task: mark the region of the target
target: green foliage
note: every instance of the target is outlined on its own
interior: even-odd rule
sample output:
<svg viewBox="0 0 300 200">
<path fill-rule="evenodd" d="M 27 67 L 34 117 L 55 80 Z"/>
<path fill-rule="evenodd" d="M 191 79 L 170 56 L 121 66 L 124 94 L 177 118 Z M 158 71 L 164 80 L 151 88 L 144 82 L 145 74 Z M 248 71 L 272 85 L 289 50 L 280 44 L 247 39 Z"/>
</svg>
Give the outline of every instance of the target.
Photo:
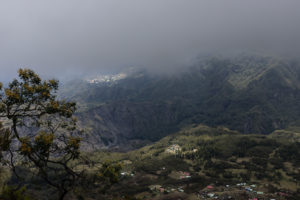
<svg viewBox="0 0 300 200">
<path fill-rule="evenodd" d="M 206 160 L 216 157 L 220 154 L 220 149 L 214 144 L 212 143 L 214 142 L 208 142 L 210 143 L 206 143 L 202 144 L 197 152 L 197 153 L 199 156 L 200 157 L 204 160 Z"/>
<path fill-rule="evenodd" d="M 247 150 L 247 153 L 244 155 L 251 157 L 255 157 L 268 158 L 270 154 L 274 149 L 274 148 L 266 146 L 257 146 L 253 147 Z"/>
<path fill-rule="evenodd" d="M 278 157 L 274 157 L 276 158 L 270 158 L 269 161 L 274 167 L 276 169 L 282 169 L 284 166 L 284 160 Z"/>
<path fill-rule="evenodd" d="M 0 169 L 0 194 L 1 194 L 3 189 L 9 180 L 10 180 L 11 176 L 11 171 L 8 169 L 1 166 Z"/>
<path fill-rule="evenodd" d="M 248 137 L 243 137 L 238 141 L 237 145 L 237 149 L 234 151 L 233 155 L 236 155 L 240 157 L 244 157 L 246 153 L 251 147 L 255 147 L 257 144 L 257 142 Z"/>
<path fill-rule="evenodd" d="M 0 162 L 2 158 L 2 153 L 3 151 L 7 151 L 9 149 L 11 141 L 11 134 L 9 130 L 9 129 L 4 128 L 1 122 L 0 120 Z"/>
<path fill-rule="evenodd" d="M 0 117 L 8 122 L 10 131 L 4 130 L 1 125 L 0 144 L 2 151 L 10 151 L 8 162 L 16 173 L 15 168 L 19 161 L 34 168 L 39 173 L 33 173 L 41 177 L 46 183 L 58 190 L 60 199 L 63 199 L 66 194 L 75 186 L 80 178 L 80 172 L 74 170 L 74 166 L 69 162 L 79 158 L 80 152 L 80 144 L 81 140 L 76 134 L 76 124 L 77 120 L 72 117 L 76 109 L 76 104 L 72 102 L 61 101 L 57 100 L 56 93 L 58 86 L 58 81 L 54 80 L 42 81 L 40 77 L 33 71 L 28 69 L 19 69 L 19 79 L 14 79 L 2 92 L 0 98 Z M 23 156 L 23 160 L 16 160 L 12 157 L 17 153 Z M 14 145 L 10 145 L 12 138 L 15 139 Z"/>
<path fill-rule="evenodd" d="M 98 173 L 98 177 L 101 179 L 106 179 L 104 180 L 110 184 L 113 184 L 118 182 L 119 180 L 120 172 L 122 168 L 122 165 L 118 163 L 114 164 L 113 164 L 110 162 L 107 162 L 103 163 L 101 168 Z"/>
<path fill-rule="evenodd" d="M 157 171 L 162 169 L 163 167 L 168 166 L 168 170 L 170 171 L 175 170 L 179 170 L 184 171 L 188 170 L 189 166 L 186 162 L 184 162 L 179 156 L 175 156 L 171 155 L 170 156 L 166 156 L 162 160 L 160 156 L 157 158 L 154 157 L 150 159 L 149 158 L 135 162 L 135 168 L 136 170 L 145 172 L 151 174 L 155 174 L 156 172 Z"/>
<path fill-rule="evenodd" d="M 108 161 L 107 161 L 103 163 L 99 171 L 97 172 L 96 177 L 96 182 L 99 181 L 101 183 L 99 187 L 100 192 L 104 193 L 114 184 L 119 182 L 120 180 L 120 174 L 122 167 L 123 166 L 119 163 L 112 163 Z"/>
<path fill-rule="evenodd" d="M 287 145 L 283 145 L 280 147 L 276 153 L 279 157 L 285 161 L 288 161 L 293 160 L 293 162 L 296 166 L 300 166 L 300 150 L 299 152 L 300 147 L 300 143 L 298 142 L 295 143 Z"/>
<path fill-rule="evenodd" d="M 268 161 L 268 160 L 263 158 L 257 157 L 253 157 L 251 160 L 251 162 L 257 165 L 258 166 L 262 167 L 263 168 L 267 167 Z"/>
<path fill-rule="evenodd" d="M 0 200 L 32 200 L 33 198 L 26 194 L 26 188 L 24 187 L 19 188 L 12 186 L 5 186 L 2 192 L 2 194 L 0 194 Z"/>
</svg>

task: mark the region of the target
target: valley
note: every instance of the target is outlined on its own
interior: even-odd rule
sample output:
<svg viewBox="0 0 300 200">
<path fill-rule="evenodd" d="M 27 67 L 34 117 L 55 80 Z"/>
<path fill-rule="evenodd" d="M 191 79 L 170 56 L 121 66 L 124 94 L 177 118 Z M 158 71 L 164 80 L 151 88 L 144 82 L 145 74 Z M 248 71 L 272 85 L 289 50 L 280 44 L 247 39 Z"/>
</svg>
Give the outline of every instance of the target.
<svg viewBox="0 0 300 200">
<path fill-rule="evenodd" d="M 300 0 L 289 1 L 281 0 L 221 0 L 217 1 L 191 0 L 187 1 L 179 0 L 62 0 L 41 1 L 37 0 L 0 1 L 0 200 L 300 200 L 300 4 Z"/>
<path fill-rule="evenodd" d="M 155 141 L 192 123 L 201 123 L 210 126 L 224 126 L 242 133 L 268 134 L 277 129 L 283 129 L 291 125 L 299 125 L 300 107 L 300 64 L 295 61 L 267 56 L 246 54 L 228 58 L 224 57 L 212 57 L 201 59 L 182 73 L 170 75 L 155 75 L 146 71 L 136 70 L 128 70 L 125 78 L 111 82 L 98 82 L 93 84 L 83 80 L 63 84 L 59 93 L 60 97 L 77 102 L 79 109 L 77 116 L 84 132 L 86 140 L 91 142 L 94 148 L 100 148 L 133 149 Z"/>
<path fill-rule="evenodd" d="M 167 75 L 155 75 L 143 70 L 130 70 L 119 75 L 104 75 L 94 79 L 78 80 L 62 84 L 58 93 L 50 93 L 58 88 L 58 82 L 52 80 L 42 83 L 39 77 L 33 71 L 25 69 L 19 71 L 22 82 L 15 81 L 9 85 L 10 89 L 5 89 L 6 98 L 2 102 L 6 111 L 15 115 L 8 115 L 7 120 L 14 119 L 0 127 L 1 131 L 0 144 L 3 149 L 3 161 L 10 157 L 0 168 L 2 195 L 24 195 L 25 200 L 34 198 L 39 200 L 56 199 L 57 194 L 62 195 L 59 199 L 112 199 L 123 199 L 132 200 L 151 199 L 155 200 L 180 199 L 194 200 L 199 199 L 237 199 L 294 200 L 299 199 L 300 189 L 300 127 L 299 123 L 300 111 L 300 65 L 297 61 L 264 56 L 245 55 L 230 58 L 222 57 L 211 57 L 200 61 L 179 74 Z M 8 126 L 21 126 L 13 130 L 21 134 L 14 137 L 9 136 Z M 28 158 L 22 158 L 4 150 L 8 147 Z M 41 129 L 53 132 L 37 132 L 35 136 L 30 135 Z M 23 187 L 16 186 L 21 178 Z M 55 136 L 56 131 L 60 131 L 61 136 Z M 18 139 L 21 145 L 16 145 Z"/>
</svg>

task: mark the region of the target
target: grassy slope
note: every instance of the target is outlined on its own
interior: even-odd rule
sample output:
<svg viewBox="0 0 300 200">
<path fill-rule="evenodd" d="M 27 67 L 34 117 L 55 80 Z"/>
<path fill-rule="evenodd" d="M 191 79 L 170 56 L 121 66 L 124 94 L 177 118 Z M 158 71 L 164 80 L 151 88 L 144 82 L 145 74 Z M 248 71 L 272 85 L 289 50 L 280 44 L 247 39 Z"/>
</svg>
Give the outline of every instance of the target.
<svg viewBox="0 0 300 200">
<path fill-rule="evenodd" d="M 197 195 L 208 185 L 212 183 L 215 187 L 214 192 L 220 196 L 229 195 L 233 195 L 236 199 L 247 198 L 239 196 L 243 194 L 243 188 L 235 186 L 237 183 L 246 182 L 248 185 L 253 184 L 257 185 L 257 191 L 262 191 L 265 193 L 259 197 L 264 198 L 287 199 L 285 198 L 279 198 L 275 193 L 279 191 L 290 194 L 290 199 L 297 199 L 300 188 L 299 184 L 300 178 L 300 159 L 299 128 L 293 126 L 288 130 L 279 130 L 269 135 L 247 135 L 221 127 L 213 128 L 203 125 L 191 125 L 174 134 L 167 136 L 155 143 L 136 150 L 125 153 L 115 152 L 105 152 L 83 153 L 82 156 L 86 159 L 94 161 L 93 167 L 87 167 L 85 162 L 77 163 L 77 167 L 87 169 L 88 174 L 92 174 L 100 168 L 102 162 L 106 161 L 119 162 L 123 163 L 123 167 L 122 171 L 129 174 L 125 176 L 121 176 L 121 181 L 103 194 L 99 192 L 99 188 L 86 188 L 82 186 L 77 187 L 74 193 L 68 197 L 73 200 L 76 196 L 82 195 L 85 199 L 125 199 L 121 197 L 125 195 L 138 198 L 155 199 L 179 198 L 186 199 L 196 199 Z M 43 195 L 52 191 L 49 187 L 45 187 L 40 180 L 32 180 L 35 182 L 30 182 L 31 178 L 28 177 L 28 191 L 40 200 L 48 196 Z M 155 191 L 151 192 L 149 188 L 152 185 L 159 185 L 170 191 L 173 189 L 176 191 L 162 193 Z M 176 154 L 168 153 L 166 150 L 173 145 L 177 145 L 181 148 Z M 180 179 L 182 172 L 190 172 L 191 178 L 187 179 Z M 230 188 L 224 189 L 225 185 L 230 185 Z M 180 187 L 185 192 L 179 192 Z"/>
<path fill-rule="evenodd" d="M 266 197 L 274 197 L 276 191 L 289 191 L 295 195 L 300 190 L 300 186 L 296 183 L 300 181 L 300 154 L 299 133 L 292 131 L 276 131 L 269 136 L 259 135 L 242 135 L 235 131 L 232 131 L 224 127 L 212 128 L 202 125 L 187 128 L 173 135 L 168 136 L 153 144 L 131 152 L 125 153 L 109 152 L 95 153 L 90 157 L 95 160 L 106 160 L 121 161 L 125 163 L 123 171 L 135 173 L 134 177 L 123 179 L 120 184 L 115 186 L 111 192 L 125 193 L 137 196 L 153 196 L 153 193 L 149 192 L 149 185 L 160 185 L 166 188 L 174 188 L 183 187 L 186 194 L 190 197 L 210 183 L 217 183 L 221 187 L 227 184 L 231 185 L 241 182 L 253 183 L 257 184 L 260 189 L 265 192 Z M 166 153 L 166 149 L 174 144 L 181 146 L 181 151 L 177 154 Z M 191 173 L 192 178 L 187 180 L 180 180 L 180 171 L 186 171 Z"/>
</svg>

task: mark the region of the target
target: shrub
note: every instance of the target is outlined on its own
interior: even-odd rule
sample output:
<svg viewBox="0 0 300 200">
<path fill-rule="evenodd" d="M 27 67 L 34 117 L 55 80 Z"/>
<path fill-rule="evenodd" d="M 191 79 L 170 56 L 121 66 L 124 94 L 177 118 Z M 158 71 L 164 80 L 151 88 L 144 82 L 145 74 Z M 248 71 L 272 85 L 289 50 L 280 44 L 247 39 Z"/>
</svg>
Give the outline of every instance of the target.
<svg viewBox="0 0 300 200">
<path fill-rule="evenodd" d="M 32 200 L 32 198 L 26 194 L 26 189 L 25 187 L 19 188 L 12 186 L 5 186 L 3 190 L 1 196 L 0 194 L 0 199 L 9 200 Z"/>
</svg>

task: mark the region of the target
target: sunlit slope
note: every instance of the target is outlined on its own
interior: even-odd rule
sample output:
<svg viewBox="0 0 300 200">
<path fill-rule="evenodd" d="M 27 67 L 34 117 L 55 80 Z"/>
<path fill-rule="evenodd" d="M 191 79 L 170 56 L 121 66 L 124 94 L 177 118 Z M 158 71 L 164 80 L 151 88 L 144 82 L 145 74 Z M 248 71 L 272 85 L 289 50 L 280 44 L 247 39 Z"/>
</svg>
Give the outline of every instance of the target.
<svg viewBox="0 0 300 200">
<path fill-rule="evenodd" d="M 159 185 L 164 188 L 181 188 L 184 193 L 190 197 L 202 190 L 208 185 L 213 183 L 216 188 L 220 188 L 218 195 L 222 196 L 225 194 L 233 196 L 237 195 L 236 199 L 242 199 L 241 194 L 246 189 L 235 186 L 239 183 L 244 183 L 248 185 L 256 184 L 254 191 L 264 191 L 264 194 L 258 197 L 269 199 L 271 198 L 286 199 L 279 196 L 278 191 L 289 194 L 292 197 L 298 197 L 300 188 L 298 184 L 300 180 L 300 147 L 299 142 L 293 140 L 293 138 L 298 138 L 298 133 L 291 131 L 287 134 L 280 134 L 283 130 L 275 132 L 269 135 L 253 134 L 241 134 L 223 127 L 212 128 L 204 125 L 194 125 L 183 129 L 177 133 L 165 137 L 155 143 L 136 150 L 125 153 L 101 152 L 94 152 L 89 158 L 96 161 L 109 160 L 123 163 L 123 172 L 134 175 L 122 179 L 121 183 L 115 186 L 112 190 L 136 196 L 145 195 L 151 196 L 153 194 L 149 189 L 153 185 Z M 224 190 L 225 184 L 229 186 Z M 188 178 L 183 174 L 188 174 Z"/>
</svg>

